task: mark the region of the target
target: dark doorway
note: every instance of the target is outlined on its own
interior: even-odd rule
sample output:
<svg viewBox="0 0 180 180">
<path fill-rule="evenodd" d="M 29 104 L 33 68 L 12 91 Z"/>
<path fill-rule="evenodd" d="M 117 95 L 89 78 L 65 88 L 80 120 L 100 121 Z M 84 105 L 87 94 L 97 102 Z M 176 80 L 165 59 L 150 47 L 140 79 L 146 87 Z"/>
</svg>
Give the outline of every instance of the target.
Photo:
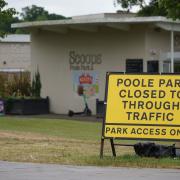
<svg viewBox="0 0 180 180">
<path fill-rule="evenodd" d="M 126 62 L 126 73 L 142 73 L 143 71 L 143 60 L 141 59 L 127 59 Z"/>
<path fill-rule="evenodd" d="M 159 73 L 159 61 L 148 61 L 147 64 L 147 72 L 150 73 Z"/>
<path fill-rule="evenodd" d="M 174 66 L 174 71 L 175 73 L 179 73 L 180 71 L 180 62 L 179 61 L 175 61 Z"/>
</svg>

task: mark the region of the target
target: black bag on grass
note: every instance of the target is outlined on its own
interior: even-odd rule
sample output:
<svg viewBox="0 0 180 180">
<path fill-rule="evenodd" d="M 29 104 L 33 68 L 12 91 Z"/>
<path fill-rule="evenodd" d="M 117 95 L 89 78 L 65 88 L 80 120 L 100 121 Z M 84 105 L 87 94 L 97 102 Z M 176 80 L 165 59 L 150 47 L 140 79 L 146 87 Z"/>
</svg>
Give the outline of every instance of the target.
<svg viewBox="0 0 180 180">
<path fill-rule="evenodd" d="M 158 158 L 163 157 L 176 157 L 176 151 L 175 144 L 171 146 L 159 145 L 158 145 L 154 143 L 138 143 L 134 145 L 134 149 L 137 155 L 141 156 L 142 157 L 154 157 Z"/>
</svg>

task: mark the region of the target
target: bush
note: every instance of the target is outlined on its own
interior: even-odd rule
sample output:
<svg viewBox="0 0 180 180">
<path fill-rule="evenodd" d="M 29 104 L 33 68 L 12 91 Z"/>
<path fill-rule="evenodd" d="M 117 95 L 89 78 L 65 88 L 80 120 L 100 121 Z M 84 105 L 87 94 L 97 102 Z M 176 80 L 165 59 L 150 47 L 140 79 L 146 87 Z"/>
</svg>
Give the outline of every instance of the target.
<svg viewBox="0 0 180 180">
<path fill-rule="evenodd" d="M 19 75 L 14 75 L 14 79 L 12 81 L 8 82 L 7 87 L 8 94 L 9 96 L 18 97 L 23 97 L 30 96 L 31 94 L 31 89 L 30 78 L 28 73 L 24 73 L 22 74 L 21 72 L 20 77 L 17 76 Z"/>
<path fill-rule="evenodd" d="M 19 73 L 15 73 L 11 74 L 5 73 L 0 75 L 0 97 L 4 98 L 11 97 L 22 97 L 31 96 L 31 88 L 30 77 L 30 73 L 28 72 L 23 72 Z"/>
<path fill-rule="evenodd" d="M 40 74 L 38 68 L 37 71 L 34 76 L 32 82 L 31 92 L 33 97 L 40 98 L 41 96 L 41 87 L 42 89 Z"/>
<path fill-rule="evenodd" d="M 0 97 L 4 97 L 5 95 L 5 79 L 1 74 L 0 76 Z"/>
<path fill-rule="evenodd" d="M 30 74 L 29 72 L 11 73 L 0 73 L 0 97 L 3 98 L 40 98 L 41 96 L 41 86 L 42 88 L 41 82 L 39 70 L 37 68 L 37 71 L 34 76 L 32 81 L 32 85 L 31 86 Z"/>
</svg>

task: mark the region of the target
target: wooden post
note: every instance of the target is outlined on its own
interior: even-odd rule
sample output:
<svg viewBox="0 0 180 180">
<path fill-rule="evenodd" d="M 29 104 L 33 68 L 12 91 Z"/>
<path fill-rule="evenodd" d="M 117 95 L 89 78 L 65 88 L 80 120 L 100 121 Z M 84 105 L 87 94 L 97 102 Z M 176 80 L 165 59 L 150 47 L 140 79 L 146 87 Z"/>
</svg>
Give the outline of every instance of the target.
<svg viewBox="0 0 180 180">
<path fill-rule="evenodd" d="M 104 146 L 104 137 L 101 138 L 101 142 L 100 155 L 101 160 L 103 158 Z"/>
<path fill-rule="evenodd" d="M 116 157 L 116 152 L 115 148 L 114 141 L 113 139 L 110 139 L 111 146 L 113 157 Z"/>
</svg>

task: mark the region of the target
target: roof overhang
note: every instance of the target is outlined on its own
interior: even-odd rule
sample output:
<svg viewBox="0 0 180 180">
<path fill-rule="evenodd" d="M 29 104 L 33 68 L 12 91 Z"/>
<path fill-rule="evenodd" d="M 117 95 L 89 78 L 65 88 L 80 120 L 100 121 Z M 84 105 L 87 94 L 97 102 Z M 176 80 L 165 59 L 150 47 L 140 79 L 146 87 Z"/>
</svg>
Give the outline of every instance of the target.
<svg viewBox="0 0 180 180">
<path fill-rule="evenodd" d="M 12 28 L 23 28 L 31 30 L 32 29 L 38 28 L 42 28 L 48 30 L 56 31 L 66 33 L 68 28 L 73 29 L 86 31 L 91 32 L 96 32 L 98 26 L 105 26 L 117 29 L 124 30 L 128 30 L 130 25 L 133 24 L 146 24 L 150 23 L 153 24 L 158 27 L 168 31 L 172 30 L 176 31 L 180 31 L 180 21 L 174 21 L 161 16 L 155 17 L 119 17 L 115 16 L 115 17 L 105 15 L 107 16 L 92 16 L 84 18 L 75 18 L 63 20 L 58 20 L 42 21 L 28 22 L 12 24 Z"/>
<path fill-rule="evenodd" d="M 154 24 L 156 25 L 156 26 L 161 28 L 162 29 L 169 31 L 173 31 L 180 32 L 180 23 L 171 23 L 163 22 L 159 22 Z"/>
<path fill-rule="evenodd" d="M 4 38 L 0 38 L 0 42 L 3 43 L 30 43 L 31 39 L 30 41 L 30 35 L 24 34 L 8 34 L 10 35 L 6 35 Z"/>
</svg>

